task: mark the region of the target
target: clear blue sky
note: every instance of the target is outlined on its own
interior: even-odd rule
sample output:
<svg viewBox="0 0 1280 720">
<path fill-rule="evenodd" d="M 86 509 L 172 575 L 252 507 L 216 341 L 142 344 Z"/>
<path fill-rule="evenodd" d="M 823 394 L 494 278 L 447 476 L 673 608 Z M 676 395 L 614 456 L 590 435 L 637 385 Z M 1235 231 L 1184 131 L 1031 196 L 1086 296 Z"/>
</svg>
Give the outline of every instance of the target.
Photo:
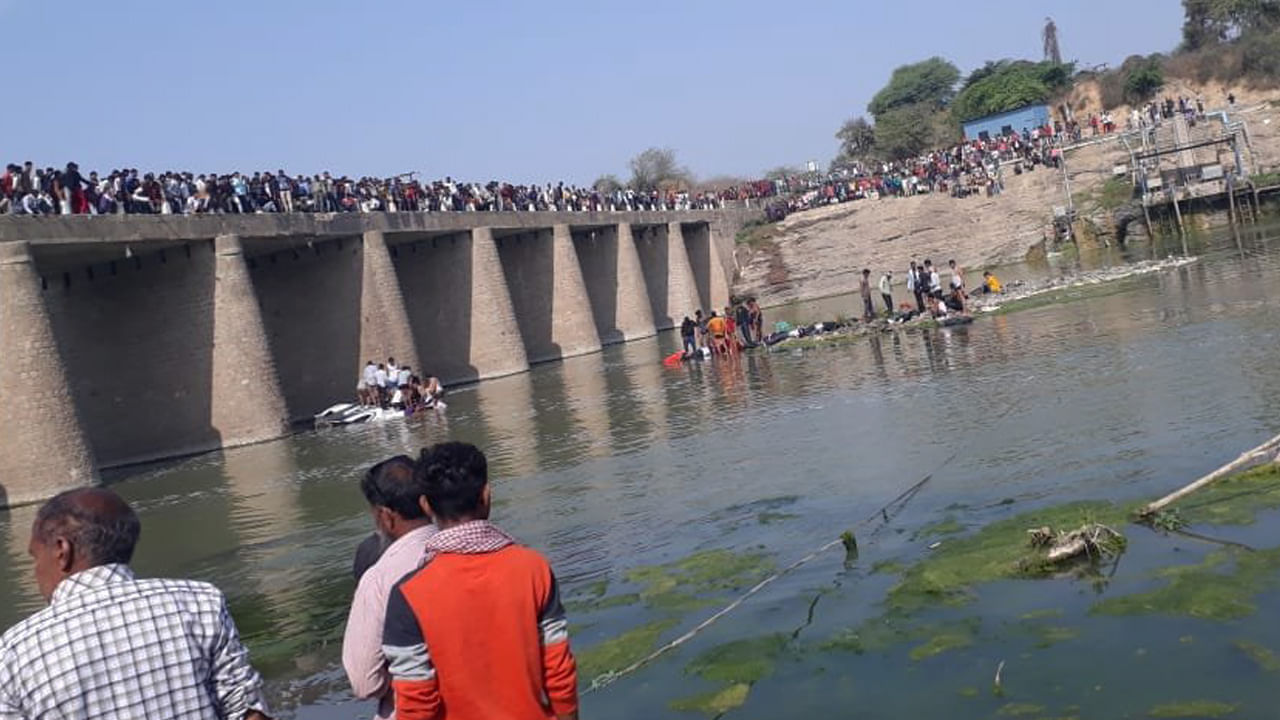
<svg viewBox="0 0 1280 720">
<path fill-rule="evenodd" d="M 808 0 L 801 2 L 674 0 L 564 2 L 403 0 L 275 0 L 191 2 L 0 0 L 9 98 L 0 114 L 0 147 L 4 160 L 57 166 L 76 159 L 84 169 L 275 170 L 382 175 L 411 170 L 478 180 L 589 182 L 605 171 L 627 175 L 627 159 L 649 146 L 670 146 L 699 177 L 727 174 L 754 176 L 776 165 L 829 160 L 837 148 L 833 134 L 844 119 L 862 112 L 895 66 L 938 54 L 968 71 L 990 58 L 1041 58 L 1040 30 L 1047 14 L 1057 21 L 1064 58 L 1117 65 L 1128 54 L 1170 50 L 1177 44 L 1182 16 L 1180 0 L 1090 0 L 999 2 L 936 0 Z"/>
</svg>

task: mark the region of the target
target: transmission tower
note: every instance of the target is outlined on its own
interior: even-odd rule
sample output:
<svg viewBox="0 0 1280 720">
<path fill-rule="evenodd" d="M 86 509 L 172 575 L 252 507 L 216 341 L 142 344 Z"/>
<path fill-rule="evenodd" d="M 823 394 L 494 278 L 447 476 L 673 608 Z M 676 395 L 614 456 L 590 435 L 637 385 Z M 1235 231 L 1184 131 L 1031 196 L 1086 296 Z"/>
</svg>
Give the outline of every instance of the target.
<svg viewBox="0 0 1280 720">
<path fill-rule="evenodd" d="M 1052 18 L 1046 18 L 1046 23 L 1042 33 L 1044 56 L 1045 60 L 1060 64 L 1062 62 L 1058 39 L 1057 28 Z"/>
</svg>

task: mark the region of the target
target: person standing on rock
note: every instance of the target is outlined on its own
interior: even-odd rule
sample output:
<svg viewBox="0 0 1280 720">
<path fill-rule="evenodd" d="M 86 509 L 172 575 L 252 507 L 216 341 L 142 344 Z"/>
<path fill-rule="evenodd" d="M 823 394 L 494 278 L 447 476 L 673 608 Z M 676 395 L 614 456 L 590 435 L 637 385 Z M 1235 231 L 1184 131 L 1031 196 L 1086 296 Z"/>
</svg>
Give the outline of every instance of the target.
<svg viewBox="0 0 1280 720">
<path fill-rule="evenodd" d="M 887 313 L 892 316 L 894 308 L 891 289 L 892 283 L 892 271 L 886 271 L 879 280 L 879 289 L 883 300 L 885 304 Z"/>
<path fill-rule="evenodd" d="M 750 323 L 754 337 L 756 342 L 763 342 L 763 313 L 756 299 L 752 298 L 748 301 L 748 305 L 750 316 Z"/>
<path fill-rule="evenodd" d="M 924 313 L 923 293 L 918 282 L 919 270 L 916 263 L 913 259 L 909 265 L 907 276 L 907 291 L 915 298 L 918 312 Z"/>
<path fill-rule="evenodd" d="M 869 280 L 871 272 L 869 269 L 863 268 L 859 287 L 864 307 L 864 321 L 870 321 L 875 317 L 875 313 L 872 300 L 870 280 Z"/>
<path fill-rule="evenodd" d="M 929 296 L 935 300 L 942 298 L 942 289 L 940 276 L 936 269 L 933 265 L 931 259 L 924 260 L 924 267 L 925 275 L 928 279 L 927 283 Z"/>
</svg>

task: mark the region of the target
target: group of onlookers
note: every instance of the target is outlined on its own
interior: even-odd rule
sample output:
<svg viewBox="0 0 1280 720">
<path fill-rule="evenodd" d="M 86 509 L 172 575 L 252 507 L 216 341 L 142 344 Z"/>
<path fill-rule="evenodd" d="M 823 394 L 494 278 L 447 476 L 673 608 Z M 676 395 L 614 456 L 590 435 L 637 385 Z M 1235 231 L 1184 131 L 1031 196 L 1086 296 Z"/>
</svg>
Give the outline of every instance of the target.
<svg viewBox="0 0 1280 720">
<path fill-rule="evenodd" d="M 685 315 L 680 327 L 682 342 L 682 355 L 686 358 L 702 353 L 713 355 L 733 355 L 744 349 L 757 346 L 763 341 L 763 313 L 755 298 L 735 299 L 719 313 L 713 309 L 705 317 L 701 309 L 696 310 L 693 319 Z"/>
<path fill-rule="evenodd" d="M 385 178 L 335 176 L 325 172 L 311 176 L 274 172 L 196 174 L 189 172 L 140 173 L 137 169 L 120 169 L 101 175 L 95 171 L 84 176 L 74 162 L 61 169 L 26 164 L 8 164 L 0 178 L 0 214 L 50 215 L 87 214 L 141 214 L 186 215 L 216 213 L 466 212 L 563 211 L 579 212 L 712 209 L 759 195 L 754 185 L 721 190 L 589 188 L 563 184 L 528 185 L 494 181 L 486 184 L 457 181 L 450 177 L 426 183 L 409 174 Z"/>
<path fill-rule="evenodd" d="M 816 179 L 812 176 L 785 178 L 781 182 L 788 212 L 855 200 L 913 196 L 920 194 L 946 194 L 957 198 L 978 195 L 997 196 L 1003 192 L 1005 171 L 1009 169 L 1015 174 L 1032 171 L 1041 166 L 1060 167 L 1063 142 L 1071 139 L 1079 129 L 1057 123 L 1000 136 L 978 138 L 922 154 L 908 160 L 869 162 L 856 161 L 834 170 L 825 177 Z"/>
<path fill-rule="evenodd" d="M 967 314 L 970 295 L 966 287 L 964 268 L 953 259 L 949 260 L 950 278 L 944 287 L 941 275 L 930 259 L 925 259 L 922 263 L 911 259 L 907 272 L 906 283 L 907 292 L 914 297 L 915 303 L 905 302 L 895 309 L 892 292 L 893 276 L 892 271 L 885 271 L 879 279 L 878 288 L 887 316 L 903 319 L 927 313 L 934 317 L 944 317 L 954 313 Z M 863 320 L 869 321 L 878 317 L 873 300 L 871 278 L 872 270 L 863 268 L 859 284 L 859 291 L 863 304 Z M 1002 292 L 1003 286 L 997 277 L 990 271 L 984 271 L 982 284 L 975 291 L 981 294 Z"/>
<path fill-rule="evenodd" d="M 356 697 L 376 700 L 379 720 L 487 720 L 500 717 L 576 720 L 578 713 L 577 673 L 559 584 L 547 560 L 489 522 L 492 499 L 486 458 L 479 448 L 449 441 L 423 450 L 417 460 L 401 454 L 372 466 L 359 483 L 376 530 L 356 551 L 357 582 L 343 640 L 343 664 Z M 269 720 L 261 676 L 253 666 L 223 593 L 212 584 L 186 580 L 137 578 L 130 566 L 142 527 L 138 515 L 118 494 L 105 488 L 66 491 L 47 502 L 36 514 L 29 544 L 36 583 L 48 606 L 0 635 L 0 718 L 75 718 L 82 720 L 161 718 L 168 720 Z"/>
<path fill-rule="evenodd" d="M 393 357 L 389 357 L 385 364 L 369 360 L 362 370 L 357 385 L 357 400 L 362 406 L 401 410 L 409 413 L 436 407 L 443 397 L 444 389 L 439 379 L 430 373 L 421 376 L 414 374 L 409 365 L 398 365 Z"/>
</svg>

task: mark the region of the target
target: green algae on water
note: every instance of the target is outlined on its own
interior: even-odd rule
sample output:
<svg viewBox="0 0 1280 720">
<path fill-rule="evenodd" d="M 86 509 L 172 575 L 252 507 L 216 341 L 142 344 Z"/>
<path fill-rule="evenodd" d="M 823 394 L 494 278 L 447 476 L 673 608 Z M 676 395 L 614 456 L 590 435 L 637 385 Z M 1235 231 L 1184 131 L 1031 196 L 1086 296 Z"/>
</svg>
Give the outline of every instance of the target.
<svg viewBox="0 0 1280 720">
<path fill-rule="evenodd" d="M 1077 630 L 1073 628 L 1058 626 L 1037 626 L 1034 631 L 1038 638 L 1035 647 L 1042 649 L 1048 648 L 1058 643 L 1076 638 L 1079 634 Z"/>
<path fill-rule="evenodd" d="M 1129 509 L 1107 502 L 1077 502 L 1027 512 L 986 526 L 974 534 L 952 540 L 908 569 L 899 583 L 890 590 L 886 602 L 889 612 L 910 614 L 933 605 L 964 605 L 973 599 L 972 586 L 994 580 L 1043 577 L 1043 552 L 1029 547 L 1027 529 L 1045 526 L 1058 529 L 1073 529 L 1091 521 L 1117 528 L 1126 521 Z"/>
<path fill-rule="evenodd" d="M 679 699 L 672 700 L 668 706 L 673 710 L 683 712 L 698 712 L 711 717 L 718 717 L 745 704 L 750 691 L 750 685 L 745 683 L 738 683 L 722 689 Z"/>
<path fill-rule="evenodd" d="M 1148 711 L 1148 716 L 1154 718 L 1187 718 L 1206 719 L 1227 717 L 1233 714 L 1238 706 L 1218 701 L 1197 700 L 1157 705 Z"/>
<path fill-rule="evenodd" d="M 569 612 L 590 612 L 631 605 L 639 603 L 641 598 L 638 593 L 625 594 L 591 599 L 566 601 L 565 606 Z"/>
<path fill-rule="evenodd" d="M 757 514 L 757 522 L 762 525 L 769 525 L 774 524 L 799 517 L 798 515 L 791 513 L 772 511 L 764 511 Z"/>
<path fill-rule="evenodd" d="M 1053 608 L 1051 609 L 1044 609 L 1028 612 L 1020 615 L 1019 619 L 1025 621 L 1054 618 L 1063 616 L 1063 610 L 1059 608 Z"/>
<path fill-rule="evenodd" d="M 924 643 L 915 647 L 909 652 L 909 656 L 912 661 L 919 661 L 939 655 L 952 650 L 965 648 L 971 646 L 974 641 L 974 633 L 966 628 L 953 628 L 944 630 L 931 637 Z"/>
<path fill-rule="evenodd" d="M 699 595 L 749 587 L 767 576 L 774 568 L 773 562 L 765 553 L 737 553 L 727 550 L 717 549 L 697 553 L 668 564 L 636 567 L 626 573 L 625 577 L 627 581 L 643 586 L 639 594 L 641 600 L 650 607 L 675 611 L 696 609 L 712 601 L 696 597 Z"/>
<path fill-rule="evenodd" d="M 649 623 L 576 653 L 580 678 L 587 683 L 604 674 L 618 671 L 643 658 L 654 650 L 661 635 L 678 623 L 675 619 L 663 619 Z"/>
<path fill-rule="evenodd" d="M 957 534 L 964 531 L 967 528 L 959 522 L 954 515 L 948 515 L 942 520 L 924 527 L 919 530 L 913 535 L 913 539 L 925 539 Z"/>
<path fill-rule="evenodd" d="M 1268 672 L 1280 672 L 1280 658 L 1270 649 L 1257 643 L 1245 640 L 1239 640 L 1234 643 L 1235 647 L 1248 657 L 1262 670 Z"/>
<path fill-rule="evenodd" d="M 961 697 L 970 698 L 975 698 L 980 695 L 980 691 L 975 687 L 969 686 L 960 688 L 957 692 Z"/>
<path fill-rule="evenodd" d="M 1247 525 L 1255 522 L 1258 512 L 1280 508 L 1280 464 L 1270 463 L 1263 466 L 1223 478 L 1187 497 L 1173 506 L 1178 512 L 1180 518 L 1190 524 L 1235 525 Z"/>
<path fill-rule="evenodd" d="M 1045 710 L 1044 706 L 1028 703 L 1017 703 L 1011 702 L 1004 705 L 997 710 L 997 715 L 1007 717 L 1020 717 L 1036 715 L 1041 715 Z"/>
<path fill-rule="evenodd" d="M 872 652 L 883 652 L 910 642 L 921 643 L 910 651 L 911 660 L 921 660 L 950 650 L 968 646 L 972 644 L 981 627 L 980 618 L 973 617 L 955 621 L 925 624 L 912 624 L 907 618 L 886 616 L 867 620 L 856 628 L 845 629 L 819 645 L 819 650 L 860 654 Z"/>
<path fill-rule="evenodd" d="M 685 668 L 685 673 L 696 675 L 704 679 L 725 683 L 740 683 L 753 684 L 771 674 L 787 643 L 787 636 L 782 634 L 772 634 L 759 637 L 734 641 L 711 648 L 694 658 Z"/>
<path fill-rule="evenodd" d="M 900 574 L 907 568 L 902 563 L 896 560 L 879 560 L 870 567 L 869 573 L 874 574 L 878 574 L 895 575 Z"/>
<path fill-rule="evenodd" d="M 1170 580 L 1164 586 L 1147 592 L 1110 597 L 1094 605 L 1090 612 L 1111 615 L 1155 614 L 1182 615 L 1205 619 L 1223 621 L 1247 617 L 1255 612 L 1254 596 L 1277 584 L 1277 572 L 1280 568 L 1280 548 L 1261 551 L 1220 550 L 1209 554 L 1201 564 L 1167 568 L 1158 572 L 1156 576 Z M 1219 571 L 1232 560 L 1235 564 L 1228 572 Z"/>
</svg>

